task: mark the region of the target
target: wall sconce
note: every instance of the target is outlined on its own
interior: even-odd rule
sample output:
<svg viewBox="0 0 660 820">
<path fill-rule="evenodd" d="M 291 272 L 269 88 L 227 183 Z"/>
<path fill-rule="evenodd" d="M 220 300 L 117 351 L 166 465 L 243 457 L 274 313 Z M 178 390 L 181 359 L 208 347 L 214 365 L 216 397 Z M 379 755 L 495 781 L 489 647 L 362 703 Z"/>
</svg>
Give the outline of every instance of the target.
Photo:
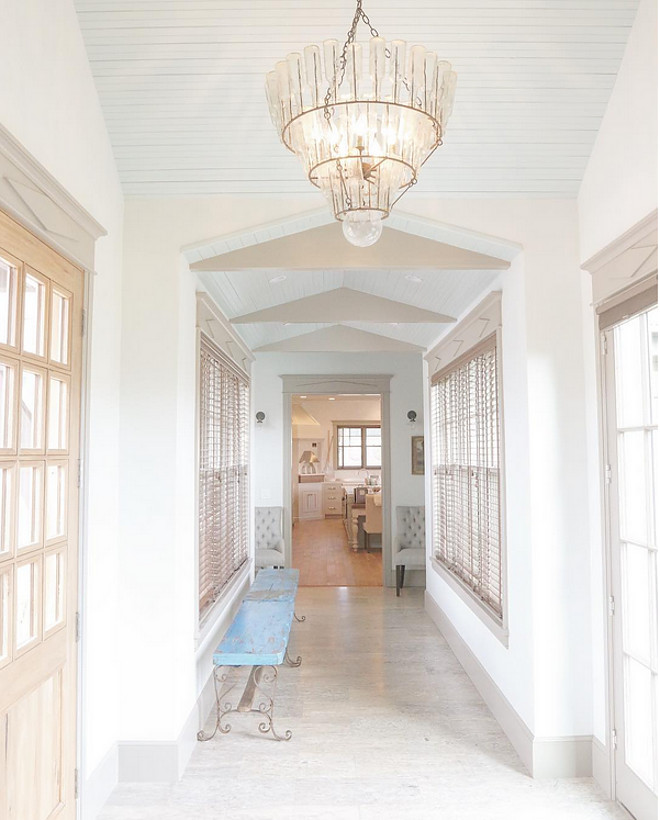
<svg viewBox="0 0 660 820">
<path fill-rule="evenodd" d="M 264 412 L 260 411 L 256 413 L 256 420 L 257 424 L 263 424 L 264 421 L 266 417 Z"/>
<path fill-rule="evenodd" d="M 409 410 L 407 414 L 407 418 L 411 426 L 415 424 L 417 419 L 417 415 L 416 411 L 412 410 Z"/>
</svg>

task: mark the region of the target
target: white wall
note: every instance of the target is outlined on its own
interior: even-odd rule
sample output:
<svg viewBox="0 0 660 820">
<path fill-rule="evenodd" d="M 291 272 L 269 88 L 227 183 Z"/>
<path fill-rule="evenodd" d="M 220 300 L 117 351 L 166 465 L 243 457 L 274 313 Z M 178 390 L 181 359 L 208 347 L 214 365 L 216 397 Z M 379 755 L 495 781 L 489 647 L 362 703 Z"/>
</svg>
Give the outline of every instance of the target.
<svg viewBox="0 0 660 820">
<path fill-rule="evenodd" d="M 114 162 L 72 1 L 68 0 L 4 0 L 0 4 L 2 47 L 0 51 L 0 121 L 13 135 L 109 233 L 97 243 L 92 311 L 89 428 L 90 441 L 89 460 L 86 472 L 89 491 L 86 595 L 83 619 L 85 704 L 83 717 L 85 733 L 83 775 L 91 775 L 116 742 L 118 717 L 116 628 L 117 598 L 119 388 L 119 353 L 121 321 L 122 198 Z"/>
<path fill-rule="evenodd" d="M 658 124 L 657 49 L 657 0 L 641 0 L 608 106 L 583 178 L 578 197 L 581 260 L 584 262 L 657 208 L 658 156 L 657 133 Z"/>
<path fill-rule="evenodd" d="M 638 9 L 615 85 L 580 188 L 578 206 L 581 261 L 585 261 L 614 241 L 657 208 L 658 153 L 657 140 L 658 111 L 657 106 L 657 0 L 641 0 Z M 593 689 L 593 733 L 601 742 L 605 742 L 607 730 L 607 672 L 601 486 L 598 425 L 597 341 L 592 306 L 592 284 L 590 274 L 582 273 L 583 339 L 587 403 L 586 412 L 592 574 L 591 578 Z"/>
<path fill-rule="evenodd" d="M 535 736 L 564 737 L 591 733 L 590 568 L 586 446 L 585 441 L 585 392 L 582 335 L 582 309 L 575 202 L 565 201 L 430 202 L 422 209 L 414 204 L 415 213 L 521 244 L 524 250 L 503 278 L 503 354 L 510 649 L 506 650 L 436 573 L 427 572 L 429 593 L 452 620 L 465 642 Z"/>
</svg>

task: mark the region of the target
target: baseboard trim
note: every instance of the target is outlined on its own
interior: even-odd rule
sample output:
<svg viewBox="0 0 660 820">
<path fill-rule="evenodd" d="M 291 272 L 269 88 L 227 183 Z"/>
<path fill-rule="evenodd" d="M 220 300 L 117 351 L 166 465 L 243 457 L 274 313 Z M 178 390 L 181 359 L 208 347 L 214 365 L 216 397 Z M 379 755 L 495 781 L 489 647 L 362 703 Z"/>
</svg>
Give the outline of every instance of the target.
<svg viewBox="0 0 660 820">
<path fill-rule="evenodd" d="M 425 610 L 447 641 L 454 654 L 506 735 L 527 770 L 537 779 L 592 776 L 592 736 L 558 737 L 535 737 L 527 725 L 519 715 L 462 638 L 440 606 L 427 591 L 425 595 Z"/>
<path fill-rule="evenodd" d="M 101 761 L 81 786 L 81 817 L 85 820 L 95 820 L 108 800 L 118 781 L 118 750 L 117 745 L 113 744 Z"/>
</svg>

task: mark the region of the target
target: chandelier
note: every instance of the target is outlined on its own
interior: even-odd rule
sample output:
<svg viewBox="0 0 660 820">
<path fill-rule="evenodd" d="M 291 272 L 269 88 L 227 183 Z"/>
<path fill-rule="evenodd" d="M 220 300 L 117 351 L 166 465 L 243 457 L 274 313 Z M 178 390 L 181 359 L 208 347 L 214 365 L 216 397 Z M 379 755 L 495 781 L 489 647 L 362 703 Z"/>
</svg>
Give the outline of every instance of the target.
<svg viewBox="0 0 660 820">
<path fill-rule="evenodd" d="M 416 183 L 420 168 L 442 142 L 445 127 L 452 110 L 456 80 L 450 64 L 420 45 L 409 46 L 402 40 L 385 41 L 373 26 L 362 7 L 362 0 L 357 0 L 355 14 L 342 49 L 337 40 L 327 40 L 321 45 L 308 45 L 301 53 L 291 53 L 267 74 L 266 89 L 271 118 L 285 146 L 298 156 L 310 180 L 328 199 L 336 219 L 342 222 L 344 235 L 353 244 L 365 247 L 377 241 L 382 231 L 382 223 L 401 196 Z M 371 36 L 367 50 L 354 40 L 359 22 L 368 26 Z"/>
</svg>

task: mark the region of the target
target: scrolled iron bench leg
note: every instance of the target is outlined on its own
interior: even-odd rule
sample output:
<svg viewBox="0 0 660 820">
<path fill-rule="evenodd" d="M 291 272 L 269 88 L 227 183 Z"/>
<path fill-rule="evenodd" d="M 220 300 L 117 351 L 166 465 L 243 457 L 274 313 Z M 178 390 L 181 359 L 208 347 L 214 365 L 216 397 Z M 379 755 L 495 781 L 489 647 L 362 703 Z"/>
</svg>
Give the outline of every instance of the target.
<svg viewBox="0 0 660 820">
<path fill-rule="evenodd" d="M 292 737 L 292 731 L 287 729 L 283 736 L 279 735 L 275 730 L 273 722 L 274 718 L 274 698 L 277 682 L 278 671 L 276 666 L 261 666 L 256 669 L 255 679 L 257 688 L 266 699 L 266 702 L 259 705 L 259 710 L 264 716 L 266 720 L 259 724 L 259 731 L 265 734 L 272 733 L 273 737 L 278 741 L 289 741 Z M 268 694 L 262 687 L 261 683 L 272 684 L 273 688 L 272 696 Z"/>
<path fill-rule="evenodd" d="M 289 667 L 299 667 L 302 662 L 302 657 L 298 656 L 295 660 L 290 656 L 288 650 L 288 646 L 285 652 L 285 661 Z"/>
<path fill-rule="evenodd" d="M 305 621 L 306 620 L 306 616 L 298 616 L 294 611 L 294 617 L 296 621 L 300 623 Z"/>
<path fill-rule="evenodd" d="M 197 739 L 203 742 L 211 740 L 219 730 L 221 734 L 226 734 L 231 731 L 231 727 L 228 723 L 224 728 L 222 725 L 222 719 L 233 710 L 231 703 L 227 702 L 222 707 L 221 702 L 231 691 L 236 685 L 235 680 L 230 686 L 225 686 L 231 669 L 226 669 L 222 672 L 223 667 L 215 666 L 213 673 L 213 678 L 216 703 L 216 721 L 212 733 L 207 733 L 201 730 L 197 733 Z M 223 687 L 218 689 L 220 683 Z"/>
</svg>

